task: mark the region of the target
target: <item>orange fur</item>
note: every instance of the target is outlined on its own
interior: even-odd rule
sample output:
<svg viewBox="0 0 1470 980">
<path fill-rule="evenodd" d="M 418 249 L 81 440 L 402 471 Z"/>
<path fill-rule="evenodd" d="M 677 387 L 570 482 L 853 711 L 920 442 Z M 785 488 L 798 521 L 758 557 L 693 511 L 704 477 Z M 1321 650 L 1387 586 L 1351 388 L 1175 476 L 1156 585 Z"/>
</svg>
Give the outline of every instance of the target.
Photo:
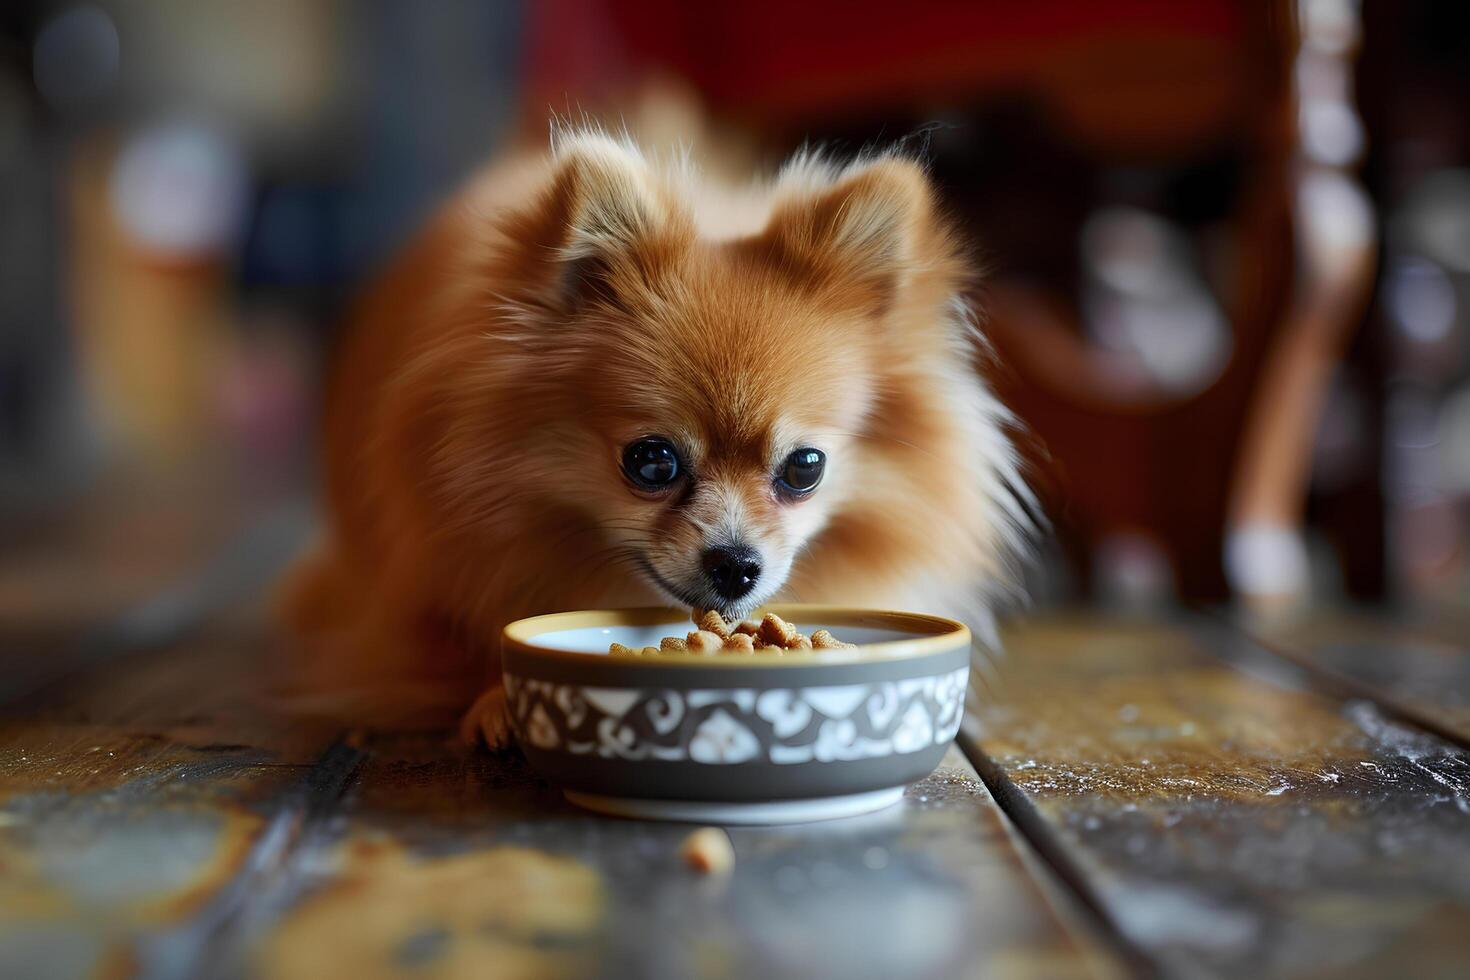
<svg viewBox="0 0 1470 980">
<path fill-rule="evenodd" d="M 751 602 L 780 597 L 983 615 L 1007 576 L 1004 561 L 1023 515 L 1004 413 L 974 374 L 973 329 L 957 300 L 971 276 L 919 164 L 883 156 L 842 167 L 800 156 L 771 183 L 743 193 L 741 208 L 702 208 L 714 196 L 688 164 L 658 167 L 625 141 L 584 130 L 562 135 L 545 159 L 518 158 L 476 180 L 365 298 L 330 385 L 326 414 L 327 536 L 289 586 L 285 611 L 299 638 L 298 686 L 391 723 L 464 707 L 498 678 L 497 632 L 510 619 L 557 610 L 684 601 L 704 547 L 733 534 L 759 548 L 766 571 Z M 619 472 L 622 447 L 655 432 L 684 446 L 693 477 L 663 499 L 636 492 Z M 774 491 L 773 475 L 786 453 L 802 445 L 822 448 L 828 468 L 816 492 L 795 502 Z"/>
</svg>

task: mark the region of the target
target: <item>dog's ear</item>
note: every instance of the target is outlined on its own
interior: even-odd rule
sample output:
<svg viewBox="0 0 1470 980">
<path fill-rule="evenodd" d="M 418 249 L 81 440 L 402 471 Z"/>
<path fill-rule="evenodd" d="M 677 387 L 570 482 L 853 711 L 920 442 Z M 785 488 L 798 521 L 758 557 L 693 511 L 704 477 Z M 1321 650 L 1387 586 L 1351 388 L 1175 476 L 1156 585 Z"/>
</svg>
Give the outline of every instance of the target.
<svg viewBox="0 0 1470 980">
<path fill-rule="evenodd" d="M 633 148 L 599 132 L 578 132 L 561 138 L 555 149 L 553 176 L 540 201 L 524 216 L 529 226 L 511 237 L 532 244 L 526 255 L 545 303 L 556 308 L 575 309 L 594 301 L 615 302 L 618 283 L 628 286 L 646 281 L 661 245 L 679 222 L 669 203 L 661 196 L 649 167 Z"/>
<path fill-rule="evenodd" d="M 851 168 L 820 190 L 802 190 L 802 174 L 792 181 L 797 187 L 774 211 L 766 233 L 784 265 L 794 265 L 823 283 L 835 281 L 847 287 L 861 287 L 879 307 L 886 304 L 918 261 L 926 238 L 936 233 L 933 198 L 927 176 L 919 165 L 903 158 L 885 157 Z"/>
</svg>

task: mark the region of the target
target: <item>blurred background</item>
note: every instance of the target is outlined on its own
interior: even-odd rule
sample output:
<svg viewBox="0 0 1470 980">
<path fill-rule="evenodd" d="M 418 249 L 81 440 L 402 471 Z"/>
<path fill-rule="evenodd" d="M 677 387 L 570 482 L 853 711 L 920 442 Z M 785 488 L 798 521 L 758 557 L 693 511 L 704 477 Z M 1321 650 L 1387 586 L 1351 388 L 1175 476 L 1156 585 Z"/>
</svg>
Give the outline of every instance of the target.
<svg viewBox="0 0 1470 980">
<path fill-rule="evenodd" d="M 0 576 L 0 615 L 65 595 L 56 615 L 76 616 L 79 593 L 108 603 L 151 574 L 257 528 L 256 517 L 309 492 L 320 370 L 345 301 L 441 198 L 499 149 L 546 139 L 548 114 L 642 114 L 636 123 L 719 143 L 725 160 L 767 171 L 804 141 L 852 152 L 901 140 L 922 151 L 989 273 L 977 298 L 996 351 L 985 370 L 1026 426 L 1022 441 L 1055 532 L 1035 573 L 1042 599 L 1150 608 L 1185 601 L 1290 608 L 1309 601 L 1465 601 L 1470 589 L 1470 5 L 1456 0 L 1250 2 L 1225 0 L 980 0 L 907 4 L 557 0 L 535 3 L 156 0 L 150 3 L 8 3 L 0 13 L 0 551 L 50 550 L 20 581 Z"/>
</svg>

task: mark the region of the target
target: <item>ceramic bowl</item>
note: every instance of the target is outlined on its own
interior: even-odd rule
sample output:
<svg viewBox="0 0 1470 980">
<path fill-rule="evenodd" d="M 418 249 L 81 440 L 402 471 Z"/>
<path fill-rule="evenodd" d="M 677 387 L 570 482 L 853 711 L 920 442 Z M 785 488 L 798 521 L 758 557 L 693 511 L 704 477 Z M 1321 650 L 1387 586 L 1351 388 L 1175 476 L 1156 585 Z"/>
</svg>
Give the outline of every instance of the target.
<svg viewBox="0 0 1470 980">
<path fill-rule="evenodd" d="M 961 724 L 969 669 L 970 631 L 959 622 L 927 615 L 812 605 L 778 604 L 766 608 L 809 634 L 822 627 L 858 647 L 853 649 L 755 655 L 672 653 L 651 657 L 611 657 L 609 643 L 641 647 L 693 629 L 686 615 L 670 608 L 571 612 L 524 619 L 505 627 L 502 667 L 512 723 L 527 759 L 580 806 L 623 816 L 722 823 L 778 823 L 822 819 L 877 810 L 900 800 L 905 785 L 932 773 Z"/>
</svg>

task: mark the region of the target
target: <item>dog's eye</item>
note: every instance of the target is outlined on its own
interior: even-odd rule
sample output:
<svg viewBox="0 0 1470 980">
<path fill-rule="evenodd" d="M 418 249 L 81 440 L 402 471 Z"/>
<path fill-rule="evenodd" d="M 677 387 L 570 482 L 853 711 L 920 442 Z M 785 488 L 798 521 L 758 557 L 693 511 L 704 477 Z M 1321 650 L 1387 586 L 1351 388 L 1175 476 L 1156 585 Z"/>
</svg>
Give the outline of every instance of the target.
<svg viewBox="0 0 1470 980">
<path fill-rule="evenodd" d="M 798 494 L 806 494 L 815 488 L 821 480 L 825 464 L 825 453 L 813 448 L 802 448 L 791 453 L 787 458 L 777 479 L 778 484 L 785 490 Z"/>
<path fill-rule="evenodd" d="M 666 488 L 678 478 L 681 468 L 677 451 L 669 440 L 659 437 L 648 437 L 633 441 L 623 451 L 622 464 L 624 472 L 635 485 L 646 490 L 660 490 Z"/>
</svg>

